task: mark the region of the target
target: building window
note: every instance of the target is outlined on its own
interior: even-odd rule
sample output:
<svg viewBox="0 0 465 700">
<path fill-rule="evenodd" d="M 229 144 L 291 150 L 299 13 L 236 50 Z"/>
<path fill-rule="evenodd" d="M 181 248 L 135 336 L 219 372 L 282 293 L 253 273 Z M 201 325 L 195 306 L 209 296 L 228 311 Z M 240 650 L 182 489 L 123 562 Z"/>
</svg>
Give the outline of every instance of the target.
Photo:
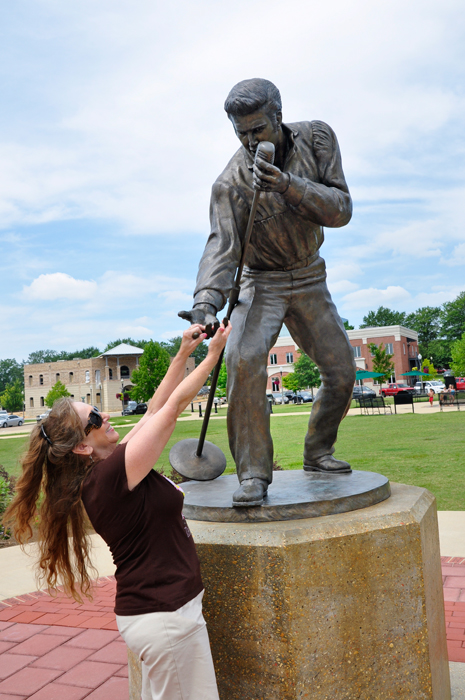
<svg viewBox="0 0 465 700">
<path fill-rule="evenodd" d="M 86 383 L 90 383 L 90 372 L 91 371 L 87 370 L 85 372 L 85 381 Z"/>
<path fill-rule="evenodd" d="M 280 385 L 280 381 L 278 378 L 274 378 L 272 381 L 272 390 L 275 391 L 279 391 L 280 388 L 279 383 Z"/>
<path fill-rule="evenodd" d="M 405 343 L 403 343 L 403 353 L 405 356 L 406 352 L 405 347 Z"/>
<path fill-rule="evenodd" d="M 32 386 L 33 380 L 32 374 L 31 376 L 30 374 L 28 378 L 29 386 Z"/>
<path fill-rule="evenodd" d="M 113 378 L 113 372 L 111 368 L 109 368 L 109 380 L 112 380 Z"/>
<path fill-rule="evenodd" d="M 56 373 L 56 381 L 57 383 L 60 379 L 60 373 Z"/>
<path fill-rule="evenodd" d="M 388 343 L 385 345 L 385 349 L 387 353 L 392 355 L 393 353 L 393 345 L 392 343 Z"/>
<path fill-rule="evenodd" d="M 90 404 L 91 402 L 91 395 L 88 393 L 86 396 L 86 400 L 87 404 Z"/>
<path fill-rule="evenodd" d="M 127 367 L 128 366 L 122 365 L 120 370 L 122 379 L 127 378 L 131 377 L 130 376 L 129 368 Z"/>
<path fill-rule="evenodd" d="M 100 370 L 95 370 L 95 383 L 98 384 L 100 383 Z"/>
<path fill-rule="evenodd" d="M 353 346 L 353 352 L 354 358 L 360 358 L 361 356 L 361 346 Z"/>
<path fill-rule="evenodd" d="M 97 393 L 96 396 L 96 403 L 99 404 L 101 403 L 101 397 L 100 393 Z"/>
<path fill-rule="evenodd" d="M 33 397 L 30 397 L 30 408 L 34 408 L 34 401 Z"/>
<path fill-rule="evenodd" d="M 373 346 L 375 347 L 373 348 L 378 348 L 378 345 L 373 343 L 374 344 L 369 344 Z M 374 357 L 374 352 L 371 352 L 371 357 Z"/>
<path fill-rule="evenodd" d="M 74 394 L 71 394 L 70 397 L 73 401 L 74 399 Z"/>
<path fill-rule="evenodd" d="M 74 374 L 73 372 L 69 372 L 69 383 L 72 383 L 74 380 Z"/>
<path fill-rule="evenodd" d="M 270 357 L 270 364 L 272 365 L 276 365 L 277 363 L 277 355 L 275 354 L 271 354 Z"/>
<path fill-rule="evenodd" d="M 39 375 L 39 384 L 42 385 L 44 384 L 43 375 L 41 375 L 43 374 Z"/>
<path fill-rule="evenodd" d="M 40 405 L 42 408 L 45 404 L 44 403 L 44 397 L 40 397 Z"/>
<path fill-rule="evenodd" d="M 289 363 L 293 363 L 293 353 L 287 353 L 286 356 L 286 362 Z"/>
</svg>

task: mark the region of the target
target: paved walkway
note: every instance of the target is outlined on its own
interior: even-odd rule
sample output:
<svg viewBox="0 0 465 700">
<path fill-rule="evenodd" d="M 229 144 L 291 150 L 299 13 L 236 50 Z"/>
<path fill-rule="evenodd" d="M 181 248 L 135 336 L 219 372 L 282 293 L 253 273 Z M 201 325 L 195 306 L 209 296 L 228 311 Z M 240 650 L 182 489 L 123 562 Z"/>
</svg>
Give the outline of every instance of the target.
<svg viewBox="0 0 465 700">
<path fill-rule="evenodd" d="M 0 550 L 0 700 L 127 700 L 129 694 L 126 648 L 117 630 L 113 607 L 115 591 L 114 568 L 107 548 L 97 535 L 92 535 L 93 559 L 100 575 L 95 583 L 92 602 L 86 601 L 81 605 L 59 593 L 56 598 L 35 589 L 32 565 L 34 558 L 34 545 L 30 547 L 25 555 L 18 546 Z M 465 700 L 465 537 L 465 512 L 439 512 L 439 522 L 448 648 L 453 688 L 452 700 Z"/>
</svg>

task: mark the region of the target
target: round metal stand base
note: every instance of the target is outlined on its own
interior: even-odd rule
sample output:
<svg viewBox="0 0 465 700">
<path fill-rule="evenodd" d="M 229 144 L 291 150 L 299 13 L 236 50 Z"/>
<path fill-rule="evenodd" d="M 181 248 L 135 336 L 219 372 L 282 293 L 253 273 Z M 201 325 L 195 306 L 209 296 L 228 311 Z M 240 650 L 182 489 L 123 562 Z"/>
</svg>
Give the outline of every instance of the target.
<svg viewBox="0 0 465 700">
<path fill-rule="evenodd" d="M 182 476 L 191 479 L 203 482 L 213 480 L 220 476 L 224 471 L 226 467 L 226 458 L 222 451 L 215 445 L 209 441 L 205 441 L 203 448 L 202 454 L 199 458 L 196 453 L 199 441 L 195 438 L 189 438 L 176 443 L 171 449 L 169 455 L 169 460 L 172 467 Z"/>
<path fill-rule="evenodd" d="M 194 481 L 183 484 L 185 495 L 183 514 L 188 519 L 215 522 L 263 522 L 309 518 L 346 512 L 369 507 L 390 497 L 390 484 L 387 478 L 377 473 L 361 471 L 353 471 L 347 474 L 331 474 L 290 470 L 274 472 L 272 483 L 262 506 L 256 506 L 236 508 L 232 506 L 232 496 L 238 485 L 237 475 L 223 476 L 207 484 Z"/>
</svg>

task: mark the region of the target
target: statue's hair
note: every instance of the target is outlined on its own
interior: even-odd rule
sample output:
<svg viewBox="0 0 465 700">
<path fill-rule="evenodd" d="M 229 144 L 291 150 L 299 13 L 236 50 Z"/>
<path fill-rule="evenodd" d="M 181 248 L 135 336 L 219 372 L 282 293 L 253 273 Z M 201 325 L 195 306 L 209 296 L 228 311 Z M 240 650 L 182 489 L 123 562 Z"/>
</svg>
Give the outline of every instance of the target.
<svg viewBox="0 0 465 700">
<path fill-rule="evenodd" d="M 246 116 L 264 108 L 268 111 L 273 114 L 282 109 L 281 97 L 278 88 L 271 82 L 267 80 L 258 78 L 254 78 L 241 81 L 232 88 L 224 104 L 224 108 L 229 117 L 234 116 Z"/>
<path fill-rule="evenodd" d="M 90 542 L 87 535 L 88 521 L 81 498 L 82 484 L 89 471 L 89 458 L 72 453 L 73 448 L 85 440 L 83 425 L 69 398 L 62 398 L 55 403 L 48 417 L 32 429 L 28 448 L 22 459 L 22 474 L 16 485 L 16 495 L 5 514 L 4 522 L 11 525 L 15 537 L 22 546 L 33 536 L 32 524 L 38 521 L 38 545 L 39 551 L 38 578 L 53 590 L 61 583 L 65 591 L 77 601 L 82 602 L 81 592 L 90 598 L 91 581 L 88 570 L 95 572 L 90 561 Z M 42 425 L 50 443 L 46 440 L 41 430 Z"/>
</svg>

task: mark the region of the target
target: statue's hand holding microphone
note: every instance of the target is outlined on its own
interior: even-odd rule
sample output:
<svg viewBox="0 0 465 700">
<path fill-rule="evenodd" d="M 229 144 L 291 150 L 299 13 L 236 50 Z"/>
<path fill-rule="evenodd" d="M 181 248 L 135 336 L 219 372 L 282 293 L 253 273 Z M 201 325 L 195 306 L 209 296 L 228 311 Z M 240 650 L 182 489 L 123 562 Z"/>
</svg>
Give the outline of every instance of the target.
<svg viewBox="0 0 465 700">
<path fill-rule="evenodd" d="M 260 191 L 271 192 L 285 192 L 289 185 L 289 174 L 281 171 L 273 165 L 275 151 L 274 144 L 264 141 L 259 143 L 255 154 L 253 172 L 253 186 L 255 191 L 247 228 L 250 239 L 250 233 L 255 215 Z M 179 311 L 178 316 L 188 321 L 192 324 L 199 324 L 205 327 L 207 338 L 212 338 L 221 324 L 216 316 L 217 310 L 213 305 L 206 303 L 195 304 L 191 311 Z M 244 244 L 240 265 L 241 272 L 244 263 L 246 248 Z M 230 312 L 224 322 L 226 327 Z M 246 243 L 248 241 L 246 232 Z"/>
</svg>

